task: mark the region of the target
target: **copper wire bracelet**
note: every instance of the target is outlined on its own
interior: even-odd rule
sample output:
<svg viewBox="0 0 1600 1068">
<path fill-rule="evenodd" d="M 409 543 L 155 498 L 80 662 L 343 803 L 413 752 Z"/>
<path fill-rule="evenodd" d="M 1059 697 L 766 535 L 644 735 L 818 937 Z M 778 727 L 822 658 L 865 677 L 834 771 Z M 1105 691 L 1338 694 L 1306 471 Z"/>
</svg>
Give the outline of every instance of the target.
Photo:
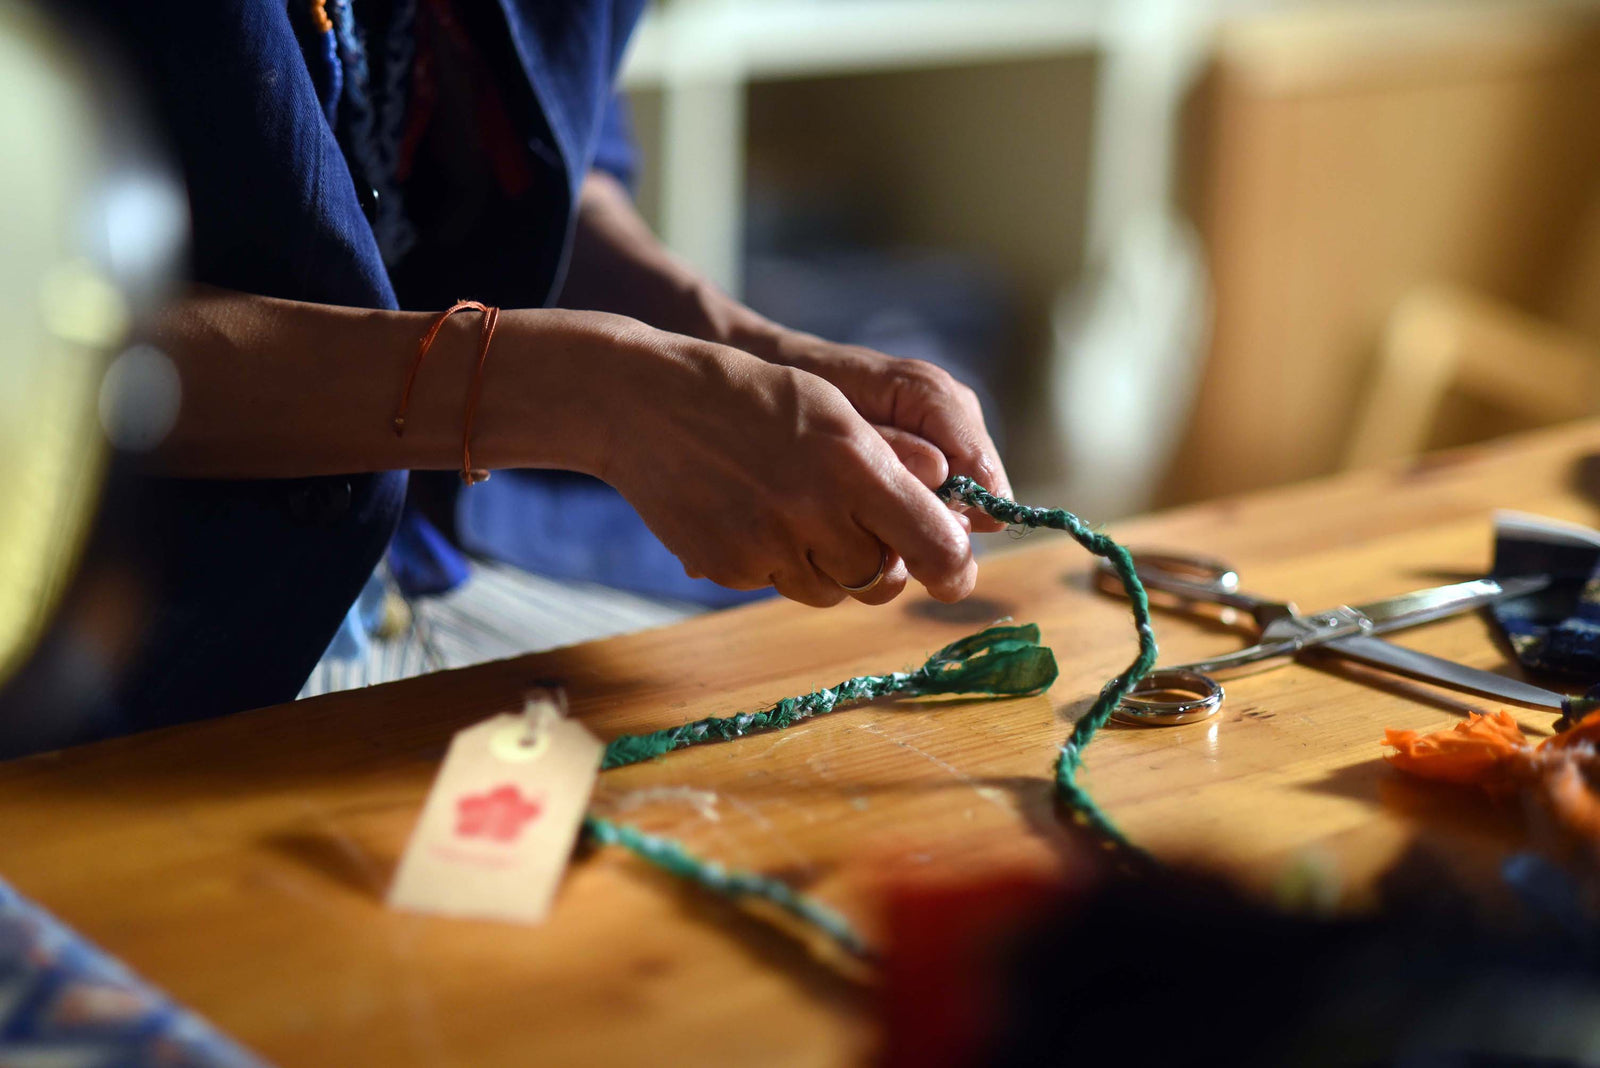
<svg viewBox="0 0 1600 1068">
<path fill-rule="evenodd" d="M 397 436 L 403 435 L 413 388 L 422 363 L 446 321 L 458 311 L 476 310 L 482 313 L 478 357 L 471 384 L 463 428 L 461 477 L 467 487 L 489 479 L 489 470 L 472 467 L 470 451 L 470 438 L 481 393 L 483 372 L 500 309 L 475 301 L 461 300 L 437 316 L 421 340 L 418 351 L 407 378 L 393 425 Z"/>
</svg>

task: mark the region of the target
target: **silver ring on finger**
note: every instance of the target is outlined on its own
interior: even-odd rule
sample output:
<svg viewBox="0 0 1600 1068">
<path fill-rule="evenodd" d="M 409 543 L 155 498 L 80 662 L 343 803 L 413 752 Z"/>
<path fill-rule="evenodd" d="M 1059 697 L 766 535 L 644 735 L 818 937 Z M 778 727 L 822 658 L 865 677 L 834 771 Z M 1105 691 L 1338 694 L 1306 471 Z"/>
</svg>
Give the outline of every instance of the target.
<svg viewBox="0 0 1600 1068">
<path fill-rule="evenodd" d="M 850 585 L 839 581 L 838 586 L 849 593 L 856 594 L 867 592 L 875 588 L 883 579 L 886 572 L 888 560 L 888 551 L 880 547 L 880 560 L 875 574 L 865 583 L 861 585 Z"/>
</svg>

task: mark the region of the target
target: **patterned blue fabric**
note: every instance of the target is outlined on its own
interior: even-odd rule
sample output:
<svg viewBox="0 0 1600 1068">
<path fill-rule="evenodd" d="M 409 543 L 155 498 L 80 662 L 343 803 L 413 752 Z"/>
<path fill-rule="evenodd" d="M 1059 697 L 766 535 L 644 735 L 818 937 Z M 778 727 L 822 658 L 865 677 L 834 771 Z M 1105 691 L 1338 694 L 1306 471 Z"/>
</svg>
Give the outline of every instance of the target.
<svg viewBox="0 0 1600 1068">
<path fill-rule="evenodd" d="M 144 982 L 116 960 L 0 880 L 0 1065 L 48 1065 L 52 1068 L 255 1068 L 264 1064 L 199 1018 Z"/>
<path fill-rule="evenodd" d="M 1500 602 L 1493 607 L 1492 615 L 1522 665 L 1532 670 L 1557 674 L 1591 685 L 1600 682 L 1600 532 L 1540 517 L 1507 512 L 1497 516 L 1494 574 L 1498 576 L 1549 574 L 1554 580 L 1550 587 L 1540 593 Z"/>
<path fill-rule="evenodd" d="M 389 589 L 380 569 L 370 575 L 324 654 L 324 658 L 351 661 L 365 660 L 370 653 L 373 633 L 377 631 L 383 620 Z"/>
<path fill-rule="evenodd" d="M 408 507 L 392 541 L 388 558 L 390 571 L 401 593 L 408 598 L 442 593 L 461 585 L 469 576 L 469 568 L 466 561 L 437 528 L 415 509 Z"/>
</svg>

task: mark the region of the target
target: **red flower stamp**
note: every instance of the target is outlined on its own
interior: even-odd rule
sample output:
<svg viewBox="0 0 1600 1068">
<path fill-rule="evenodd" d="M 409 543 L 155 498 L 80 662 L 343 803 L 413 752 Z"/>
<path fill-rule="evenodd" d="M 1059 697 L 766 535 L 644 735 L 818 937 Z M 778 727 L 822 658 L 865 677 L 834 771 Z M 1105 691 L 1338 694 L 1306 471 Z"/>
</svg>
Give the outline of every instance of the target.
<svg viewBox="0 0 1600 1068">
<path fill-rule="evenodd" d="M 500 842 L 512 842 L 519 836 L 527 824 L 537 819 L 542 810 L 542 798 L 526 799 L 514 785 L 504 784 L 484 794 L 462 796 L 457 803 L 456 835 L 467 838 L 481 837 Z"/>
</svg>

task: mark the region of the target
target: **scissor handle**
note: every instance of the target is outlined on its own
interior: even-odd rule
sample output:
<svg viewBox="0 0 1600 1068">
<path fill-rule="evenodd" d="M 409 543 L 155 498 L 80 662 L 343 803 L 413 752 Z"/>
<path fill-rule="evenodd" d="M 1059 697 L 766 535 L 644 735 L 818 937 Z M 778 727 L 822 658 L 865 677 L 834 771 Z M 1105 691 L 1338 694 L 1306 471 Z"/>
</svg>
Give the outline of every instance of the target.
<svg viewBox="0 0 1600 1068">
<path fill-rule="evenodd" d="M 1261 600 L 1239 591 L 1239 576 L 1231 567 L 1218 560 L 1196 555 L 1143 550 L 1131 552 L 1138 577 L 1147 589 L 1162 591 L 1188 600 L 1222 605 L 1254 613 Z M 1110 561 L 1101 559 L 1096 569 L 1095 582 L 1103 592 L 1121 596 L 1125 593 Z"/>
</svg>

